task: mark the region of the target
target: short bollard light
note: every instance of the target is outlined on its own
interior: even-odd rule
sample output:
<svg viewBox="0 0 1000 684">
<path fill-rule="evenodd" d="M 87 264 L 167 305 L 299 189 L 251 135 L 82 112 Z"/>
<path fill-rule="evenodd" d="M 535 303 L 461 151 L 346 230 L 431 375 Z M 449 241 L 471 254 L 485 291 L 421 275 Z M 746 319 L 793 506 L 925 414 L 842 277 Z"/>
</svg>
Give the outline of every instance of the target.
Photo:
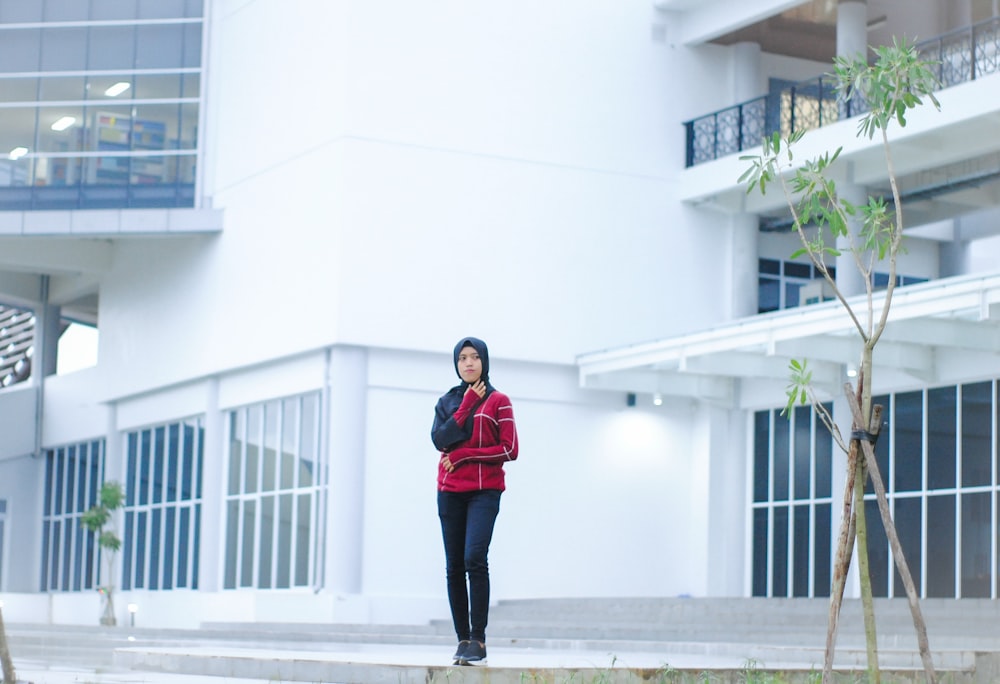
<svg viewBox="0 0 1000 684">
<path fill-rule="evenodd" d="M 138 605 L 135 603 L 128 603 L 127 608 L 130 619 L 130 626 L 133 627 L 135 626 L 135 616 L 138 611 Z"/>
</svg>

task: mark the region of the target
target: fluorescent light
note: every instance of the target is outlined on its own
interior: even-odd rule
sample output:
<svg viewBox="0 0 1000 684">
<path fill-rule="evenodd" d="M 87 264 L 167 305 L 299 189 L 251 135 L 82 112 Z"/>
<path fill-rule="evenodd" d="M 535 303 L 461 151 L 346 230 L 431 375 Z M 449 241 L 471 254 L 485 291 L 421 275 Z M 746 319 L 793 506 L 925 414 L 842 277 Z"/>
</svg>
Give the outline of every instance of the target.
<svg viewBox="0 0 1000 684">
<path fill-rule="evenodd" d="M 21 146 L 13 148 L 8 155 L 10 160 L 16 160 L 22 157 L 28 153 L 28 148 Z"/>
<path fill-rule="evenodd" d="M 76 122 L 76 118 L 71 116 L 64 116 L 59 119 L 52 124 L 50 129 L 57 131 L 63 131 L 70 127 Z"/>
<path fill-rule="evenodd" d="M 111 97 L 115 97 L 119 95 L 130 88 L 130 83 L 122 81 L 116 83 L 111 86 L 105 91 L 105 95 Z"/>
</svg>

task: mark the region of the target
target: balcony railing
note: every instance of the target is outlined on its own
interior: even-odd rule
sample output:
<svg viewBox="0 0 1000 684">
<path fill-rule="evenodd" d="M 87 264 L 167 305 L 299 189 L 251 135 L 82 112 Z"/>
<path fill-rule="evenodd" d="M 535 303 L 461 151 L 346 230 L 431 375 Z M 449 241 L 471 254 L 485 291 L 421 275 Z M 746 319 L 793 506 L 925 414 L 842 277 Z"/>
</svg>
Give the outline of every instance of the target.
<svg viewBox="0 0 1000 684">
<path fill-rule="evenodd" d="M 868 105 L 857 97 L 845 102 L 838 99 L 833 76 L 825 75 L 804 82 L 788 85 L 768 94 L 686 122 L 686 166 L 690 167 L 760 145 L 763 138 L 778 130 L 785 137 L 794 132 L 810 130 L 864 113 Z M 922 58 L 934 63 L 941 89 L 1000 72 L 1000 16 L 916 44 Z"/>
</svg>

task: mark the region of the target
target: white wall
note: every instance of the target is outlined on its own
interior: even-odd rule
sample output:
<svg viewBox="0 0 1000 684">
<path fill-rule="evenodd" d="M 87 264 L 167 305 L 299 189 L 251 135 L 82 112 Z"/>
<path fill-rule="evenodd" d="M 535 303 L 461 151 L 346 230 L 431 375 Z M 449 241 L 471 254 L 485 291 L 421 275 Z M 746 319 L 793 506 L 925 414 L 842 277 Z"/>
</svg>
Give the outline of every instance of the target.
<svg viewBox="0 0 1000 684">
<path fill-rule="evenodd" d="M 697 52 L 672 47 L 650 35 L 656 15 L 651 6 L 602 0 L 591 4 L 451 2 L 428 7 L 401 5 L 390 15 L 366 2 L 289 5 L 275 0 L 213 3 L 209 70 L 206 187 L 215 206 L 225 208 L 225 230 L 218 238 L 122 245 L 101 290 L 101 359 L 115 362 L 106 384 L 108 396 L 120 396 L 238 366 L 340 343 L 428 351 L 447 349 L 458 336 L 473 333 L 503 345 L 511 358 L 570 364 L 577 354 L 710 324 L 725 314 L 721 280 L 689 288 L 691 280 L 713 269 L 714 231 L 684 229 L 690 217 L 673 199 L 673 176 L 683 165 L 684 134 L 678 110 L 703 97 L 692 86 L 698 75 L 670 65 L 672 57 L 694 65 Z"/>
<path fill-rule="evenodd" d="M 658 407 L 626 407 L 624 394 L 584 392 L 575 388 L 574 370 L 492 358 L 491 380 L 512 399 L 520 441 L 520 458 L 506 466 L 507 486 L 495 531 L 490 560 L 494 598 L 572 596 L 704 594 L 707 567 L 700 537 L 707 505 L 689 485 L 700 460 L 691 446 L 690 423 L 692 412 L 686 402 Z M 364 527 L 364 593 L 371 596 L 442 597 L 444 589 L 444 557 L 436 508 L 437 455 L 429 436 L 436 398 L 456 381 L 448 357 L 440 357 L 440 387 L 431 391 L 372 389 L 369 394 Z"/>
<path fill-rule="evenodd" d="M 3 592 L 29 592 L 38 590 L 41 559 L 41 522 L 45 472 L 45 459 L 37 459 L 32 454 L 19 457 L 0 460 L 0 499 L 6 499 L 7 507 L 3 559 Z"/>
</svg>

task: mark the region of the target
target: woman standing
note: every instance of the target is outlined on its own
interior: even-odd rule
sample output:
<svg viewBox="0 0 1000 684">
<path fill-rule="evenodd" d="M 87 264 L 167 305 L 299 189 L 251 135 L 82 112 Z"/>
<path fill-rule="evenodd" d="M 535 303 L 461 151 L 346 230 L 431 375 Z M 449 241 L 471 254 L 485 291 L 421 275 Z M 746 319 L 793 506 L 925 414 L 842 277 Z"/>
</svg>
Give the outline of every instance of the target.
<svg viewBox="0 0 1000 684">
<path fill-rule="evenodd" d="M 448 391 L 437 401 L 431 439 L 440 453 L 438 473 L 438 509 L 445 547 L 447 591 L 458 642 L 454 663 L 464 665 L 484 661 L 486 657 L 486 631 L 490 594 L 490 586 L 487 557 L 501 495 L 505 488 L 503 464 L 518 457 L 518 442 L 511 403 L 508 397 L 494 388 L 489 381 L 489 360 L 487 345 L 477 338 L 465 337 L 455 347 L 453 356 L 456 370 L 462 382 Z"/>
</svg>

